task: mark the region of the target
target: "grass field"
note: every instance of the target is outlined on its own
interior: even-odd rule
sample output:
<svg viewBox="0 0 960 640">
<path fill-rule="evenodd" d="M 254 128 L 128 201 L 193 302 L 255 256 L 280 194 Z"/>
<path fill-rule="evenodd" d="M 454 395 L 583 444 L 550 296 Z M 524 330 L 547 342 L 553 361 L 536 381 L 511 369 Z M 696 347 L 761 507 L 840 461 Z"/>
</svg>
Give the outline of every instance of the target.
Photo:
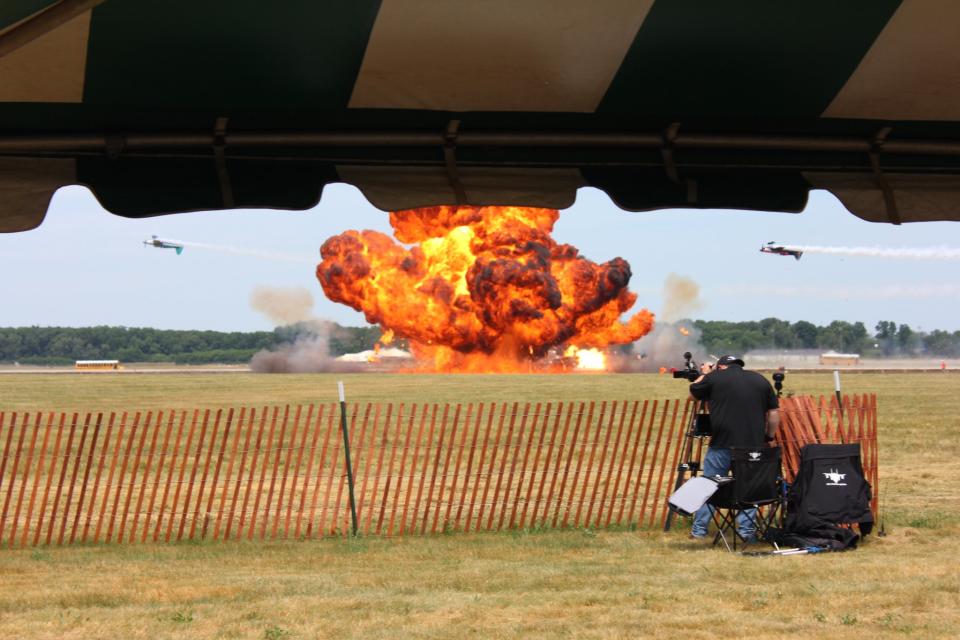
<svg viewBox="0 0 960 640">
<path fill-rule="evenodd" d="M 871 539 L 853 553 L 759 559 L 732 555 L 686 540 L 684 526 L 666 535 L 655 531 L 532 531 L 394 539 L 328 540 L 303 542 L 106 546 L 1 551 L 0 634 L 5 637 L 221 637 L 225 638 L 404 637 L 647 637 L 679 634 L 706 637 L 824 637 L 841 633 L 882 637 L 948 638 L 960 636 L 960 541 L 960 447 L 956 435 L 959 378 L 951 373 L 846 375 L 843 380 L 846 393 L 878 393 L 882 509 L 889 536 Z M 0 409 L 9 411 L 201 408 L 336 400 L 336 380 L 344 379 L 350 401 L 438 402 L 611 400 L 681 397 L 685 391 L 683 383 L 658 375 L 504 376 L 171 374 L 143 375 L 0 375 Z M 821 394 L 833 391 L 830 373 L 787 375 L 786 392 Z"/>
</svg>

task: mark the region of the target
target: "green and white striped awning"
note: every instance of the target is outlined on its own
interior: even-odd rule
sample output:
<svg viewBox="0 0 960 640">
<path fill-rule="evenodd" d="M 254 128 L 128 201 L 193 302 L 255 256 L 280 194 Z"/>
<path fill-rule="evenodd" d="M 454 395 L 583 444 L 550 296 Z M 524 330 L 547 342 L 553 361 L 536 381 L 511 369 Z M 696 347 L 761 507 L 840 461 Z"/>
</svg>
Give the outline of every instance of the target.
<svg viewBox="0 0 960 640">
<path fill-rule="evenodd" d="M 26 230 L 40 224 L 53 191 L 65 184 L 86 184 L 110 212 L 129 217 L 232 207 L 310 208 L 328 182 L 354 183 L 378 208 L 395 209 L 446 203 L 568 206 L 580 185 L 602 188 L 625 210 L 710 206 L 800 212 L 811 188 L 828 188 L 862 219 L 889 222 L 960 219 L 960 3 L 943 0 L 810 0 L 806 2 L 658 0 L 291 0 L 284 2 L 169 0 L 5 0 L 0 6 L 0 231 Z"/>
</svg>

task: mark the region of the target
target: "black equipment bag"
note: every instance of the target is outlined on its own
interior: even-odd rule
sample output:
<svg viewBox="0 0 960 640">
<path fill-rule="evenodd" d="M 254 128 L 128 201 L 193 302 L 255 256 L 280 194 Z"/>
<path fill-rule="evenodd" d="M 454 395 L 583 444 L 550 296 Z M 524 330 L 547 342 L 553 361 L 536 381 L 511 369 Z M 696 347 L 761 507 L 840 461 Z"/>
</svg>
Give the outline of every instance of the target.
<svg viewBox="0 0 960 640">
<path fill-rule="evenodd" d="M 788 497 L 787 531 L 800 534 L 817 529 L 825 524 L 859 523 L 861 533 L 866 534 L 872 529 L 873 517 L 870 509 L 871 487 L 864 477 L 861 461 L 859 443 L 849 444 L 812 444 L 802 447 L 800 467 Z"/>
</svg>

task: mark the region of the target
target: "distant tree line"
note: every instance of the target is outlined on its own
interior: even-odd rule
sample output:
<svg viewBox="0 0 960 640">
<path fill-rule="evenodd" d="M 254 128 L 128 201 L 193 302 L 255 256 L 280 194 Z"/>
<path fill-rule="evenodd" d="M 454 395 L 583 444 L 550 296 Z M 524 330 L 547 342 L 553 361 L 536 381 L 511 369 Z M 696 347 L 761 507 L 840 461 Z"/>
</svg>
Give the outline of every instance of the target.
<svg viewBox="0 0 960 640">
<path fill-rule="evenodd" d="M 304 324 L 279 327 L 272 331 L 248 332 L 228 332 L 99 326 L 86 328 L 36 327 L 0 328 L 0 362 L 44 365 L 71 364 L 76 360 L 119 360 L 123 362 L 173 362 L 187 364 L 212 363 L 247 363 L 254 354 L 262 349 L 271 349 L 286 343 L 292 343 L 301 338 L 326 340 L 330 353 L 334 355 L 371 349 L 380 336 L 379 327 L 345 327 L 331 323 L 320 328 L 315 325 Z"/>
<path fill-rule="evenodd" d="M 304 339 L 326 341 L 330 355 L 334 356 L 371 349 L 381 335 L 379 327 L 346 327 L 331 323 L 320 326 L 313 324 L 297 324 L 259 332 L 228 332 L 116 327 L 105 326 L 82 328 L 47 327 L 0 328 L 0 362 L 30 364 L 70 364 L 77 360 L 117 359 L 123 362 L 173 362 L 185 364 L 218 363 L 246 363 L 261 349 L 272 349 Z M 767 318 L 759 321 L 737 322 L 696 320 L 686 322 L 700 330 L 700 342 L 709 353 L 742 353 L 763 349 L 791 350 L 800 349 L 859 353 L 864 356 L 907 357 L 913 356 L 960 357 L 960 331 L 915 331 L 908 325 L 885 321 L 878 322 L 871 334 L 862 322 L 835 321 L 823 327 L 804 321 L 790 322 L 774 318 Z"/>
<path fill-rule="evenodd" d="M 759 321 L 733 322 L 696 320 L 691 323 L 701 332 L 700 342 L 710 353 L 745 353 L 752 350 L 769 349 L 787 350 L 800 349 L 857 353 L 867 357 L 904 357 L 927 356 L 953 357 L 960 356 L 960 331 L 933 330 L 929 332 L 915 331 L 908 325 L 887 321 L 878 322 L 870 334 L 863 322 L 834 321 L 823 327 L 806 321 L 790 322 L 774 318 L 767 318 Z"/>
</svg>

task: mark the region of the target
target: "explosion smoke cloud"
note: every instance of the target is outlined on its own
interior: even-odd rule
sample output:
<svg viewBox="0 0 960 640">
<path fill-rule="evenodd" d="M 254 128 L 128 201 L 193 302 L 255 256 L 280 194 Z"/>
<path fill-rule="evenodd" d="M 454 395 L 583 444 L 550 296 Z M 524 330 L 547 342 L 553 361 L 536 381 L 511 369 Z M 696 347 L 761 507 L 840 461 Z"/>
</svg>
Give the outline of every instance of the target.
<svg viewBox="0 0 960 640">
<path fill-rule="evenodd" d="M 556 210 L 514 207 L 441 206 L 390 213 L 390 222 L 398 241 L 415 245 L 408 250 L 383 233 L 351 230 L 327 240 L 321 248 L 322 261 L 317 267 L 317 277 L 328 298 L 364 312 L 366 320 L 409 340 L 414 353 L 438 370 L 481 371 L 517 371 L 525 358 L 544 356 L 551 348 L 569 344 L 588 349 L 629 343 L 651 331 L 654 316 L 643 308 L 624 323 L 619 320 L 636 302 L 636 295 L 626 288 L 632 275 L 628 263 L 620 257 L 599 265 L 579 255 L 577 248 L 554 241 L 549 235 L 560 213 Z"/>
</svg>

